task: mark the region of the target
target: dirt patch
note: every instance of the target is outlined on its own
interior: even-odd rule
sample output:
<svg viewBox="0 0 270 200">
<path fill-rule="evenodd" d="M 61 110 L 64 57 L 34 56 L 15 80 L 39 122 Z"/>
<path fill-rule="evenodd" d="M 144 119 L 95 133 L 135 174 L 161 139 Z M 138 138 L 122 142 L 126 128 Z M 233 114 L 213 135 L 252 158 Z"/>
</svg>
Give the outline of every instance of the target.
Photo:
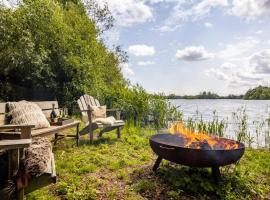
<svg viewBox="0 0 270 200">
<path fill-rule="evenodd" d="M 125 199 L 125 197 L 126 183 L 123 181 L 118 179 L 115 173 L 109 170 L 102 170 L 98 172 L 90 175 L 96 180 L 97 180 L 97 188 L 96 186 L 97 192 L 97 199 L 103 200 L 107 200 L 111 199 L 120 200 Z"/>
<path fill-rule="evenodd" d="M 133 184 L 134 189 L 138 192 L 145 198 L 151 200 L 167 200 L 171 199 L 188 200 L 194 199 L 194 197 L 178 194 L 174 191 L 171 190 L 170 186 L 162 181 L 156 173 L 152 171 L 152 164 L 150 165 L 143 166 L 139 169 L 134 170 L 134 172 L 130 174 L 131 181 Z"/>
</svg>

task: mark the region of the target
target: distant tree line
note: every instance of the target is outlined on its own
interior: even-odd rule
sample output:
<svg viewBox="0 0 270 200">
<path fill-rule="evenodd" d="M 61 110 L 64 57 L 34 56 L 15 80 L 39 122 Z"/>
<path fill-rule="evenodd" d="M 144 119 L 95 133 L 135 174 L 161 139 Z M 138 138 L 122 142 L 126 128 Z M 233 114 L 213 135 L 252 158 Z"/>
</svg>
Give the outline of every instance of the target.
<svg viewBox="0 0 270 200">
<path fill-rule="evenodd" d="M 270 100 L 270 87 L 264 86 L 259 86 L 252 89 L 250 89 L 243 95 L 235 95 L 231 94 L 226 96 L 219 96 L 219 95 L 215 93 L 209 92 L 204 91 L 197 95 L 182 95 L 184 96 L 179 95 L 171 94 L 166 97 L 169 99 L 236 99 L 255 100 Z"/>
<path fill-rule="evenodd" d="M 243 97 L 243 95 L 235 95 L 231 94 L 227 96 L 220 96 L 217 94 L 209 91 L 207 92 L 208 91 L 204 91 L 199 94 L 197 95 L 182 95 L 184 96 L 179 95 L 171 94 L 166 97 L 169 99 L 242 99 Z"/>
</svg>

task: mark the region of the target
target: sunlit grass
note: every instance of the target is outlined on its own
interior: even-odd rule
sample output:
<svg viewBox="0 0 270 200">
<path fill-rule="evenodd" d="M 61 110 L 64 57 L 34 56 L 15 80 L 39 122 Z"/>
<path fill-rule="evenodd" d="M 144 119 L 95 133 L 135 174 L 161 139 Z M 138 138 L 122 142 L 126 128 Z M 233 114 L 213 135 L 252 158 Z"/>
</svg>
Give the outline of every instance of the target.
<svg viewBox="0 0 270 200">
<path fill-rule="evenodd" d="M 58 177 L 58 182 L 26 196 L 26 199 L 133 199 L 179 199 L 183 198 L 188 199 L 265 199 L 270 197 L 270 153 L 266 150 L 247 150 L 244 155 L 239 164 L 222 168 L 223 176 L 222 182 L 218 185 L 213 181 L 209 169 L 196 169 L 174 164 L 164 161 L 156 174 L 152 172 L 151 168 L 156 158 L 149 145 L 149 137 L 155 133 L 155 131 L 135 128 L 124 128 L 122 136 L 122 140 L 117 140 L 115 131 L 104 135 L 103 138 L 95 140 L 94 144 L 89 144 L 87 137 L 83 138 L 79 147 L 76 147 L 74 140 L 61 140 L 54 148 L 56 160 L 56 169 Z"/>
</svg>

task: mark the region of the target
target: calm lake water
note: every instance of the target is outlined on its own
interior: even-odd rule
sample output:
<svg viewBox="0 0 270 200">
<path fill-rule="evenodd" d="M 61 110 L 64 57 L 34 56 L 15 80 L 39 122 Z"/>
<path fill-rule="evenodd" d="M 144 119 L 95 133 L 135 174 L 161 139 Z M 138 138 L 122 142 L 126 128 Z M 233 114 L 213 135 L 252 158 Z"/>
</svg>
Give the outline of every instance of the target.
<svg viewBox="0 0 270 200">
<path fill-rule="evenodd" d="M 226 138 L 235 138 L 235 133 L 238 127 L 237 121 L 233 116 L 233 112 L 240 113 L 239 110 L 245 109 L 246 113 L 248 117 L 248 131 L 254 141 L 253 146 L 264 146 L 265 142 L 265 133 L 268 129 L 266 123 L 266 119 L 270 118 L 270 100 L 215 100 L 187 100 L 182 99 L 178 100 L 170 100 L 172 105 L 179 106 L 179 110 L 183 111 L 184 119 L 191 117 L 194 119 L 199 119 L 202 117 L 204 121 L 212 121 L 214 115 L 213 113 L 215 110 L 217 118 L 220 120 L 224 119 L 228 124 L 225 134 Z"/>
</svg>

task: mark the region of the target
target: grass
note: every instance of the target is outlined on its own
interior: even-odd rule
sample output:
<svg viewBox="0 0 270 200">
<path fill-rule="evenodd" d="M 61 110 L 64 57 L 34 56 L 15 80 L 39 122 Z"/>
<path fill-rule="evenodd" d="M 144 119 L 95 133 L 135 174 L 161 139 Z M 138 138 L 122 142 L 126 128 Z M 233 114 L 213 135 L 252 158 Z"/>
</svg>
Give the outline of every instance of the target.
<svg viewBox="0 0 270 200">
<path fill-rule="evenodd" d="M 56 159 L 56 169 L 58 177 L 57 183 L 36 191 L 26 196 L 26 199 L 42 199 L 46 200 L 65 199 L 125 199 L 129 200 L 152 199 L 261 199 L 270 199 L 270 152 L 267 150 L 247 150 L 240 162 L 236 165 L 232 165 L 222 168 L 223 178 L 220 184 L 215 184 L 211 177 L 209 169 L 199 169 L 186 167 L 174 164 L 164 161 L 163 162 L 157 173 L 153 173 L 151 168 L 156 158 L 149 145 L 148 138 L 156 132 L 150 130 L 134 128 L 124 128 L 121 140 L 117 140 L 115 132 L 104 134 L 103 138 L 95 140 L 94 144 L 90 145 L 86 140 L 81 142 L 80 146 L 76 147 L 74 141 L 66 139 L 61 141 L 54 147 L 54 151 Z"/>
</svg>

